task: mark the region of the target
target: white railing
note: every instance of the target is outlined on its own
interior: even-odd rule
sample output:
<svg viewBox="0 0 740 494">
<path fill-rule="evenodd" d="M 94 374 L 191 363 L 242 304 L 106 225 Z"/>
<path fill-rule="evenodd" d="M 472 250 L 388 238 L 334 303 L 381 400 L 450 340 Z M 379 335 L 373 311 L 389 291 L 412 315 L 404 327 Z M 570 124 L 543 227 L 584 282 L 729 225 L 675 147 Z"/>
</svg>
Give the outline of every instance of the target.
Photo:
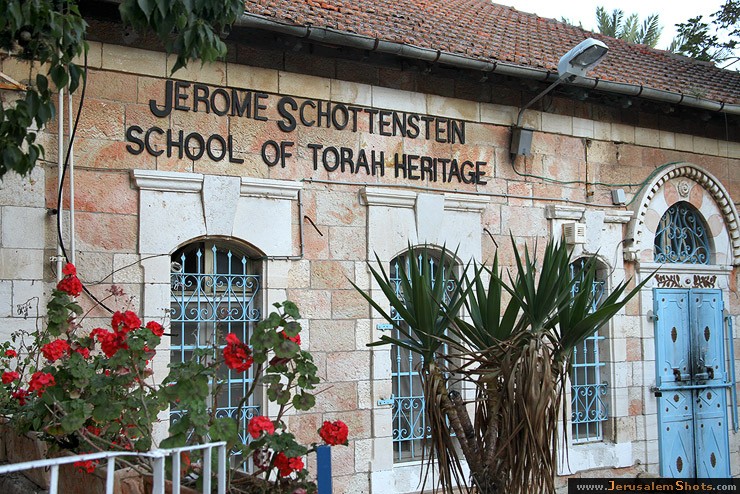
<svg viewBox="0 0 740 494">
<path fill-rule="evenodd" d="M 165 470 L 165 461 L 167 457 L 172 457 L 172 494 L 180 494 L 180 453 L 198 450 L 205 450 L 203 454 L 203 493 L 211 494 L 211 477 L 212 453 L 213 449 L 217 449 L 218 458 L 217 489 L 217 494 L 226 494 L 226 442 L 215 442 L 206 444 L 167 449 L 159 449 L 146 452 L 103 452 L 46 459 L 0 466 L 0 475 L 8 473 L 40 468 L 50 468 L 49 494 L 58 494 L 59 466 L 89 460 L 107 460 L 106 485 L 106 494 L 113 494 L 114 488 L 115 463 L 117 458 L 130 457 L 144 457 L 151 458 L 152 467 L 153 487 L 152 494 L 164 494 L 166 477 Z"/>
</svg>

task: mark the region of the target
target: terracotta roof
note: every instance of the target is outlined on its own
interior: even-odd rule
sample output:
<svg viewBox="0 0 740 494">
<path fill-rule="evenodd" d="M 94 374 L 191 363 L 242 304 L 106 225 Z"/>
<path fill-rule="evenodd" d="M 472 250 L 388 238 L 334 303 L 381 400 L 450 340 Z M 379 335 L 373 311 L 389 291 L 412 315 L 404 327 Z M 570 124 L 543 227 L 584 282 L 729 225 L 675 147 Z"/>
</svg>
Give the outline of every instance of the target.
<svg viewBox="0 0 740 494">
<path fill-rule="evenodd" d="M 561 55 L 584 39 L 591 37 L 604 41 L 611 49 L 604 61 L 589 73 L 589 77 L 625 84 L 631 84 L 731 104 L 740 104 L 740 73 L 717 68 L 710 64 L 675 55 L 667 52 L 592 33 L 571 25 L 482 0 L 245 0 L 246 13 L 263 17 L 282 24 L 323 28 L 375 38 L 379 40 L 445 52 L 476 60 L 507 63 L 513 65 L 557 72 L 557 63 Z"/>
</svg>

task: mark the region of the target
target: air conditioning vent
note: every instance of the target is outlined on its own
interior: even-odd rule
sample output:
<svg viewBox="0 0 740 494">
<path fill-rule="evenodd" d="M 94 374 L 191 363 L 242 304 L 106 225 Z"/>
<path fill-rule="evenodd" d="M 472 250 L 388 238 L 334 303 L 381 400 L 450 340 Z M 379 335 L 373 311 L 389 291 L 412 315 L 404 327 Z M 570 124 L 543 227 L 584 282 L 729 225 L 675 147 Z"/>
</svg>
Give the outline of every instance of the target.
<svg viewBox="0 0 740 494">
<path fill-rule="evenodd" d="M 565 241 L 567 245 L 584 244 L 585 242 L 586 228 L 585 224 L 572 222 L 574 223 L 567 223 L 563 224 L 563 236 Z"/>
</svg>

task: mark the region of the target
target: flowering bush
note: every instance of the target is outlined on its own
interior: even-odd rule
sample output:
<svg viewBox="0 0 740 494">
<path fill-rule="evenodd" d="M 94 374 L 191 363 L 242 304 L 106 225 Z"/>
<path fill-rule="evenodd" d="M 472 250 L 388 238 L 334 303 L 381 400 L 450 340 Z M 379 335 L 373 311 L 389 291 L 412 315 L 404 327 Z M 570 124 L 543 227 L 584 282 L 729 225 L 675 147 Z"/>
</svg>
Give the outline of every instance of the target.
<svg viewBox="0 0 740 494">
<path fill-rule="evenodd" d="M 151 361 L 165 329 L 156 321 L 143 322 L 134 311 L 117 311 L 111 317 L 109 327 L 98 327 L 87 333 L 81 326 L 82 309 L 74 300 L 83 290 L 74 266 L 67 263 L 63 272 L 65 276 L 54 289 L 48 304 L 46 329 L 33 334 L 21 333 L 14 335 L 11 342 L 0 343 L 0 412 L 18 432 L 39 431 L 44 439 L 61 448 L 80 453 L 105 450 L 148 450 L 153 446 L 152 427 L 159 413 L 171 407 L 180 412 L 178 420 L 171 423 L 169 436 L 160 447 L 176 447 L 192 443 L 226 440 L 236 459 L 253 460 L 253 475 L 273 484 L 275 491 L 262 488 L 261 492 L 279 492 L 282 487 L 291 486 L 289 492 L 312 492 L 316 488 L 308 479 L 303 457 L 316 449 L 317 443 L 303 447 L 287 429 L 282 417 L 289 409 L 308 410 L 316 403 L 312 391 L 319 382 L 311 354 L 301 349 L 299 311 L 293 303 L 274 304 L 277 310 L 257 324 L 248 344 L 234 334 L 217 336 L 211 348 L 195 350 L 192 361 L 170 363 L 170 373 L 158 387 L 152 379 Z M 223 385 L 224 366 L 234 373 L 251 372 L 252 382 L 233 417 L 217 417 L 213 406 Z M 264 389 L 269 401 L 275 404 L 276 413 L 272 418 L 262 415 L 251 418 L 244 431 L 238 418 L 256 389 Z M 348 428 L 341 421 L 324 423 L 318 434 L 327 445 L 347 444 Z M 183 462 L 185 474 L 202 468 L 202 460 L 194 453 Z M 80 462 L 76 466 L 82 471 L 93 472 L 96 462 Z M 120 289 L 111 289 L 111 296 L 121 296 Z M 252 439 L 245 445 L 239 438 L 248 436 Z"/>
</svg>

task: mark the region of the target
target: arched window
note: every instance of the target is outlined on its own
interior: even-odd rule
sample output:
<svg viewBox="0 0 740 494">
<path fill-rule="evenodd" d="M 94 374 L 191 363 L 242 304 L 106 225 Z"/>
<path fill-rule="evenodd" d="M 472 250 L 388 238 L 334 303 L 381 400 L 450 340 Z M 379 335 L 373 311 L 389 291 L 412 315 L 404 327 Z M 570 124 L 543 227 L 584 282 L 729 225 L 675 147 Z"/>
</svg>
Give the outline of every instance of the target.
<svg viewBox="0 0 740 494">
<path fill-rule="evenodd" d="M 227 334 L 234 333 L 243 341 L 249 341 L 253 327 L 261 318 L 261 281 L 260 264 L 244 250 L 233 246 L 206 241 L 199 241 L 187 245 L 177 250 L 172 256 L 171 289 L 171 362 L 188 361 L 196 350 L 212 348 L 214 341 L 222 345 Z M 239 405 L 253 379 L 252 373 L 236 373 L 222 365 L 223 369 L 219 377 L 220 390 L 214 401 L 207 406 L 216 408 L 216 417 L 231 417 L 240 422 L 239 429 L 246 434 L 248 419 L 261 413 L 259 397 L 255 397 L 241 409 L 238 417 L 237 410 Z M 171 420 L 176 420 L 183 411 L 171 407 Z M 246 443 L 246 435 L 240 439 Z"/>
<path fill-rule="evenodd" d="M 665 263 L 710 264 L 710 247 L 707 227 L 700 214 L 692 205 L 684 201 L 676 203 L 669 208 L 662 217 L 659 223 L 654 242 L 654 262 Z"/>
<path fill-rule="evenodd" d="M 570 376 L 571 382 L 571 413 L 572 435 L 573 443 L 599 441 L 603 439 L 603 423 L 608 417 L 608 410 L 602 398 L 607 392 L 607 383 L 602 380 L 602 373 L 604 364 L 601 360 L 599 346 L 604 337 L 597 331 L 574 349 Z M 572 289 L 575 293 L 585 288 L 591 290 L 593 295 L 591 311 L 595 310 L 601 301 L 606 289 L 607 268 L 599 263 L 594 281 L 590 287 L 581 287 L 581 272 L 587 259 L 579 258 L 570 265 L 571 278 L 576 280 Z"/>
<path fill-rule="evenodd" d="M 423 453 L 422 444 L 424 437 L 429 435 L 430 430 L 425 421 L 424 407 L 425 403 L 419 372 L 422 361 L 420 356 L 396 345 L 391 345 L 393 400 L 392 404 L 393 416 L 393 430 L 394 462 L 412 461 L 421 459 Z M 406 253 L 399 255 L 391 261 L 389 279 L 394 283 L 396 295 L 402 296 L 400 281 L 402 269 L 409 271 L 409 263 L 413 261 L 420 265 L 424 259 L 417 248 L 414 259 Z M 444 275 L 452 269 L 451 259 L 442 260 L 440 255 L 428 249 L 426 259 L 430 265 L 432 278 L 436 277 L 438 270 L 443 268 L 443 277 L 447 286 L 445 291 L 450 292 L 455 288 L 451 277 Z M 403 320 L 393 308 L 390 315 L 401 324 Z M 403 334 L 394 329 L 394 337 L 402 340 Z M 442 345 L 441 351 L 447 353 L 447 345 Z"/>
</svg>

